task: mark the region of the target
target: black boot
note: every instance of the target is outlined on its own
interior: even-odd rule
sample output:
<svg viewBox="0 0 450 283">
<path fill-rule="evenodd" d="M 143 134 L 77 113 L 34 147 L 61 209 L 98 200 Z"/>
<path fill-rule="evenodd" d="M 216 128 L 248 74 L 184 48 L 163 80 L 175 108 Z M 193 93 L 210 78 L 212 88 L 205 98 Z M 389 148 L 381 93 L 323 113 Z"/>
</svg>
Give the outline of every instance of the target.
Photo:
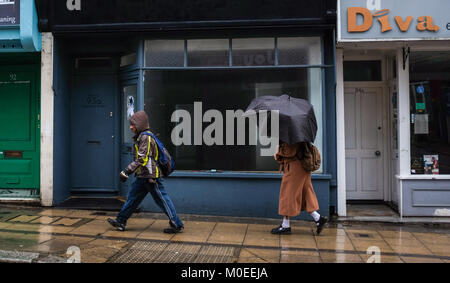
<svg viewBox="0 0 450 283">
<path fill-rule="evenodd" d="M 316 232 L 318 236 L 321 232 L 324 226 L 328 221 L 328 219 L 326 217 L 320 216 L 320 218 L 317 222 L 316 220 L 317 230 Z"/>
</svg>

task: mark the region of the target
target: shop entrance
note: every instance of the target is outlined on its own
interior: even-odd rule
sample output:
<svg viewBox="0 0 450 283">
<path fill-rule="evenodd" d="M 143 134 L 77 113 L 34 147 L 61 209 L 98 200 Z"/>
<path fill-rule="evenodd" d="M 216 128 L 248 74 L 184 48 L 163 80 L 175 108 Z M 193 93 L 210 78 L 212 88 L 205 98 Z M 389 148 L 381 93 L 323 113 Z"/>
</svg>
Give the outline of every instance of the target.
<svg viewBox="0 0 450 283">
<path fill-rule="evenodd" d="M 71 124 L 70 133 L 71 137 L 70 154 L 71 194 L 78 193 L 101 193 L 118 194 L 118 185 L 117 176 L 119 171 L 117 134 L 119 126 L 118 112 L 118 87 L 117 76 L 114 72 L 102 71 L 96 71 L 90 67 L 87 73 L 82 68 L 72 76 L 72 90 L 70 100 L 71 108 Z M 79 67 L 83 64 L 89 66 L 97 64 L 92 62 L 84 63 L 77 61 L 75 66 Z"/>
<path fill-rule="evenodd" d="M 345 88 L 345 127 L 346 149 L 346 175 L 347 200 L 383 200 L 384 186 L 384 160 L 386 155 L 384 143 L 383 106 L 383 89 L 380 87 L 365 87 L 361 85 L 358 87 L 349 87 Z"/>
</svg>

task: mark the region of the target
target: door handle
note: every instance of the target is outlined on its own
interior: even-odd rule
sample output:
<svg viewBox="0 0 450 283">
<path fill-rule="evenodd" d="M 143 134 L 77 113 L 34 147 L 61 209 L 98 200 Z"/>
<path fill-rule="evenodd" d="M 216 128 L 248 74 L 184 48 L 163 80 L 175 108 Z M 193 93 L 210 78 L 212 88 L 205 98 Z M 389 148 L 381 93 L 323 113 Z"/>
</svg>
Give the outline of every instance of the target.
<svg viewBox="0 0 450 283">
<path fill-rule="evenodd" d="M 90 144 L 101 144 L 101 141 L 95 140 L 88 140 L 87 142 Z"/>
<path fill-rule="evenodd" d="M 380 151 L 376 151 L 375 154 L 376 156 L 380 156 L 381 154 L 381 152 Z"/>
</svg>

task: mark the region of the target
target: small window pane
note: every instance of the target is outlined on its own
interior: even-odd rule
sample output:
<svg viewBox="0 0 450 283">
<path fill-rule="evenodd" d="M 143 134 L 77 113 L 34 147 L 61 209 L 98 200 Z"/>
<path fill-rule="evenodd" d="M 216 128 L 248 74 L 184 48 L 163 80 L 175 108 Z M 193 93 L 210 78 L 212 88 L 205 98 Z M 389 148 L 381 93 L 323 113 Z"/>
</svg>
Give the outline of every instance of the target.
<svg viewBox="0 0 450 283">
<path fill-rule="evenodd" d="M 205 40 L 188 40 L 188 66 L 192 67 L 219 66 L 229 66 L 229 39 L 207 39 Z"/>
<path fill-rule="evenodd" d="M 136 53 L 130 53 L 132 54 L 125 55 L 121 57 L 120 66 L 121 67 L 137 64 L 136 63 L 137 56 Z"/>
<path fill-rule="evenodd" d="M 321 53 L 321 43 L 320 38 L 316 37 L 291 37 L 287 38 L 278 38 L 278 57 L 279 65 L 318 65 L 322 64 Z"/>
<path fill-rule="evenodd" d="M 145 42 L 145 66 L 150 67 L 184 67 L 184 40 L 150 40 Z"/>
<path fill-rule="evenodd" d="M 273 66 L 275 63 L 275 57 L 274 52 L 275 42 L 274 38 L 246 38 L 244 39 L 233 39 L 232 42 L 232 58 L 233 66 Z"/>
<path fill-rule="evenodd" d="M 344 61 L 344 81 L 382 81 L 381 68 L 381 61 Z"/>
</svg>

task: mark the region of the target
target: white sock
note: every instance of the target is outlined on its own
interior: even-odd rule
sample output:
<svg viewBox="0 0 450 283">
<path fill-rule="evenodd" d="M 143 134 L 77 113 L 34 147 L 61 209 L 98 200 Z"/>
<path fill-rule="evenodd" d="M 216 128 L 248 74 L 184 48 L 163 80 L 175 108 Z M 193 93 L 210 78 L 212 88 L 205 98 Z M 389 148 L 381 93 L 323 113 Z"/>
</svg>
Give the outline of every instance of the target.
<svg viewBox="0 0 450 283">
<path fill-rule="evenodd" d="M 282 227 L 285 228 L 289 228 L 290 226 L 290 222 L 289 218 L 284 218 L 282 223 Z"/>
<path fill-rule="evenodd" d="M 315 211 L 310 214 L 314 219 L 315 222 L 319 221 L 320 217 L 320 214 L 316 211 Z"/>
</svg>

